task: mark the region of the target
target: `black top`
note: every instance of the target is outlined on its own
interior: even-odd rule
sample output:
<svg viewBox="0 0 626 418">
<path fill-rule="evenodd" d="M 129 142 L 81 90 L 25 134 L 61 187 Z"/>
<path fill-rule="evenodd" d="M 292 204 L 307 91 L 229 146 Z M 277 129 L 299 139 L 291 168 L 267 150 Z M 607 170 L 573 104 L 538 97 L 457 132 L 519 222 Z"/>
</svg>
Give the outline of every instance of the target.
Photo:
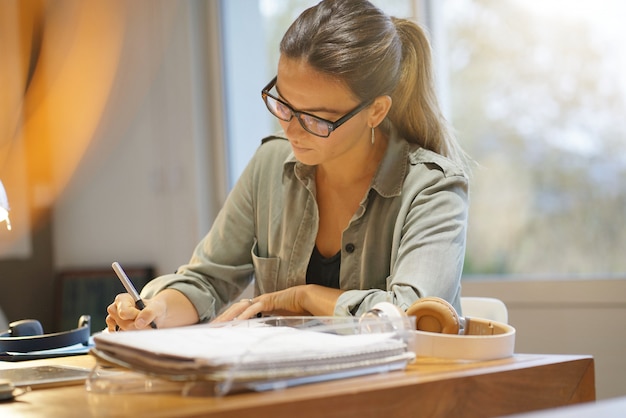
<svg viewBox="0 0 626 418">
<path fill-rule="evenodd" d="M 339 280 L 341 260 L 341 251 L 331 257 L 327 258 L 323 257 L 315 246 L 309 262 L 306 277 L 306 284 L 316 284 L 327 287 L 339 289 Z"/>
</svg>

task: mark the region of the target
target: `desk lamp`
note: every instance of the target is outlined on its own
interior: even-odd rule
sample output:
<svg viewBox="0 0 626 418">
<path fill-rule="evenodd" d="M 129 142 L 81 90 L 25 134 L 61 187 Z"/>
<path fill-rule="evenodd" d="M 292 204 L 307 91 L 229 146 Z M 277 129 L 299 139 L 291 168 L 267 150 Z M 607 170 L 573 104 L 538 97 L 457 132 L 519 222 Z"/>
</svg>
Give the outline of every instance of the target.
<svg viewBox="0 0 626 418">
<path fill-rule="evenodd" d="M 7 195 L 1 180 L 0 183 L 0 222 L 6 221 L 7 230 L 11 230 L 11 225 L 9 217 L 9 207 Z"/>
</svg>

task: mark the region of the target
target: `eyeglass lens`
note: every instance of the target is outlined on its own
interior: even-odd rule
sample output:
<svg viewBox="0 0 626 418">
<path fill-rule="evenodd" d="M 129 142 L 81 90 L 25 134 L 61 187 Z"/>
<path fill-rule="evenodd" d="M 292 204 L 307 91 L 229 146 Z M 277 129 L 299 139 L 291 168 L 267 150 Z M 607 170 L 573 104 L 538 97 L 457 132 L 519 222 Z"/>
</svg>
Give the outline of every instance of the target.
<svg viewBox="0 0 626 418">
<path fill-rule="evenodd" d="M 326 137 L 330 135 L 331 129 L 328 122 L 326 121 L 311 115 L 301 113 L 293 110 L 287 105 L 267 94 L 263 96 L 269 111 L 275 116 L 280 119 L 287 122 L 291 120 L 294 115 L 296 116 L 299 122 L 304 129 L 313 134 L 319 136 Z"/>
</svg>

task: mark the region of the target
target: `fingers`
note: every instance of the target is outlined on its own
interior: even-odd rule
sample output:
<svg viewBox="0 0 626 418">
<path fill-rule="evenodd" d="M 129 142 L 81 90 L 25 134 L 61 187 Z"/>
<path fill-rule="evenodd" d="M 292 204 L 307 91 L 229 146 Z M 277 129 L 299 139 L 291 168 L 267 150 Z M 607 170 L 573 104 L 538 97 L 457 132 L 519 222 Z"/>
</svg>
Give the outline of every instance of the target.
<svg viewBox="0 0 626 418">
<path fill-rule="evenodd" d="M 221 322 L 225 322 L 233 320 L 243 320 L 256 317 L 263 312 L 263 302 L 259 299 L 243 299 L 233 304 L 225 311 L 216 318 L 213 322 L 217 323 Z"/>
<path fill-rule="evenodd" d="M 117 324 L 117 323 L 113 317 L 109 314 L 106 318 L 105 320 L 108 332 L 114 332 L 119 327 Z"/>
<path fill-rule="evenodd" d="M 298 289 L 303 289 L 305 286 L 296 286 L 279 291 L 263 294 L 258 296 L 253 299 L 243 299 L 238 302 L 234 303 L 215 319 L 213 322 L 224 322 L 234 320 L 243 320 L 256 317 L 260 314 L 289 315 L 311 315 L 306 311 L 304 311 L 299 303 L 297 296 Z"/>
<path fill-rule="evenodd" d="M 129 294 L 118 294 L 115 298 L 114 302 L 107 307 L 107 311 L 108 315 L 106 319 L 107 329 L 110 331 L 116 331 L 118 328 L 127 329 L 136 316 L 138 311 L 134 305 L 134 302 L 132 298 Z"/>
<path fill-rule="evenodd" d="M 106 319 L 107 328 L 109 331 L 128 330 L 133 330 L 149 328 L 151 322 L 155 320 L 157 316 L 154 307 L 158 307 L 158 304 L 152 304 L 148 301 L 145 309 L 141 310 L 137 309 L 134 301 L 129 294 L 124 293 L 117 295 L 114 301 L 107 308 L 108 315 Z"/>
<path fill-rule="evenodd" d="M 136 329 L 142 329 L 151 327 L 151 322 L 154 322 L 156 318 L 156 314 L 150 305 L 150 307 L 146 306 L 146 308 L 140 311 L 136 318 L 135 317 L 134 325 Z"/>
</svg>

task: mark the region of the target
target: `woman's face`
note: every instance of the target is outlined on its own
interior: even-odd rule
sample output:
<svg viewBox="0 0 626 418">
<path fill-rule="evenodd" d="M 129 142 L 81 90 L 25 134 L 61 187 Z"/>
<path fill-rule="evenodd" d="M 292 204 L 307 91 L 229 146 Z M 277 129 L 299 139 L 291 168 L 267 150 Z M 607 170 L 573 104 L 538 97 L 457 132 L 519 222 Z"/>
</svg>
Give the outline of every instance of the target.
<svg viewBox="0 0 626 418">
<path fill-rule="evenodd" d="M 359 101 L 344 84 L 336 80 L 316 71 L 303 61 L 281 57 L 278 67 L 276 90 L 280 98 L 290 105 L 294 110 L 306 112 L 334 122 L 359 105 Z M 303 163 L 309 165 L 321 165 L 335 160 L 343 156 L 349 157 L 351 152 L 355 147 L 371 145 L 370 140 L 370 128 L 368 124 L 368 108 L 365 108 L 334 131 L 326 138 L 316 136 L 306 131 L 294 116 L 289 122 L 279 121 L 291 145 L 296 158 Z"/>
</svg>

